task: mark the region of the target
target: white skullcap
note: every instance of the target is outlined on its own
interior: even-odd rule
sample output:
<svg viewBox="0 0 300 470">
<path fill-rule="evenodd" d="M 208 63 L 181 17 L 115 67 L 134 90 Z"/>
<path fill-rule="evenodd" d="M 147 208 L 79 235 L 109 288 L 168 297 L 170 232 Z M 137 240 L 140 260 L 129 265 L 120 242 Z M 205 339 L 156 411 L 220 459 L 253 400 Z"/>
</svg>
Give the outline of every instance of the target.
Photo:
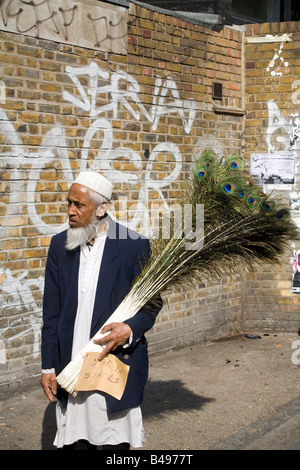
<svg viewBox="0 0 300 470">
<path fill-rule="evenodd" d="M 100 174 L 95 172 L 89 171 L 84 171 L 79 173 L 79 174 L 75 180 L 74 183 L 82 185 L 98 193 L 103 196 L 109 200 L 111 199 L 113 187 L 110 181 Z"/>
</svg>

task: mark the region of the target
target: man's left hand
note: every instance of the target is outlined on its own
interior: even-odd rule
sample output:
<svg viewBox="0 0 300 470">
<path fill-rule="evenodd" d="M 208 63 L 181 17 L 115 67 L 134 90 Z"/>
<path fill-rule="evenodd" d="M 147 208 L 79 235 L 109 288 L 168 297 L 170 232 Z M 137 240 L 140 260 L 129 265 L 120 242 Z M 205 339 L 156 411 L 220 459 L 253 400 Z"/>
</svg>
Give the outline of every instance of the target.
<svg viewBox="0 0 300 470">
<path fill-rule="evenodd" d="M 125 323 L 118 322 L 114 323 L 111 323 L 105 326 L 101 331 L 102 334 L 109 333 L 104 337 L 99 339 L 95 339 L 93 342 L 102 346 L 105 346 L 103 350 L 100 354 L 98 359 L 101 360 L 111 351 L 113 351 L 119 347 L 125 345 L 130 337 L 131 333 L 131 328 Z"/>
</svg>

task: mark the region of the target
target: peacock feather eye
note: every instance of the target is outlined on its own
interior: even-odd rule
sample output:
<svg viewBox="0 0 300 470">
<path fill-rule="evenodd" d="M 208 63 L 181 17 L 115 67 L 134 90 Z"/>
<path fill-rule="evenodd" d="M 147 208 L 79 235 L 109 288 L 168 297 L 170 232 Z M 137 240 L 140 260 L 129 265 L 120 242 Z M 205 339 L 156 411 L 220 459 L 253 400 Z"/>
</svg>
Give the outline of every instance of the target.
<svg viewBox="0 0 300 470">
<path fill-rule="evenodd" d="M 281 210 L 277 212 L 276 215 L 277 218 L 282 220 L 287 218 L 289 214 L 288 211 L 284 210 Z"/>
<path fill-rule="evenodd" d="M 223 182 L 222 187 L 223 193 L 228 194 L 226 195 L 231 195 L 235 192 L 236 188 L 236 185 L 233 183 L 229 181 L 228 181 L 224 183 Z"/>
<path fill-rule="evenodd" d="M 268 201 L 263 204 L 263 209 L 266 211 L 271 211 L 271 209 L 273 209 L 275 205 L 276 204 L 272 201 Z"/>
<path fill-rule="evenodd" d="M 257 197 L 251 194 L 250 194 L 247 199 L 247 202 L 248 206 L 252 208 L 257 206 L 260 202 L 260 199 Z"/>
<path fill-rule="evenodd" d="M 228 169 L 236 171 L 243 171 L 244 167 L 244 162 L 242 158 L 240 156 L 236 155 L 231 155 L 226 158 L 226 164 Z"/>
<path fill-rule="evenodd" d="M 230 193 L 232 191 L 232 187 L 230 183 L 225 183 L 223 187 L 225 192 L 228 193 Z"/>
</svg>

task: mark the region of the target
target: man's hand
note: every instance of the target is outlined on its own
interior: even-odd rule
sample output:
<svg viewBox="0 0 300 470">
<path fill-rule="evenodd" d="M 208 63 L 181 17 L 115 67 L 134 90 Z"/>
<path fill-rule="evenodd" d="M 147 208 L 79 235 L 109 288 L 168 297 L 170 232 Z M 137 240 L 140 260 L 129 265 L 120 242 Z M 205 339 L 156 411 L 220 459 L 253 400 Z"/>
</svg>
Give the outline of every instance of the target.
<svg viewBox="0 0 300 470">
<path fill-rule="evenodd" d="M 50 401 L 54 401 L 56 394 L 57 389 L 56 374 L 54 373 L 45 373 L 47 374 L 42 374 L 41 380 L 41 384 L 43 388 L 44 392 Z"/>
<path fill-rule="evenodd" d="M 111 323 L 105 326 L 101 331 L 102 334 L 108 333 L 104 338 L 94 340 L 94 344 L 95 343 L 106 347 L 103 350 L 100 354 L 98 359 L 101 360 L 111 351 L 113 351 L 120 346 L 124 346 L 127 342 L 130 337 L 131 333 L 131 328 L 125 323 L 118 322 L 114 323 Z"/>
</svg>

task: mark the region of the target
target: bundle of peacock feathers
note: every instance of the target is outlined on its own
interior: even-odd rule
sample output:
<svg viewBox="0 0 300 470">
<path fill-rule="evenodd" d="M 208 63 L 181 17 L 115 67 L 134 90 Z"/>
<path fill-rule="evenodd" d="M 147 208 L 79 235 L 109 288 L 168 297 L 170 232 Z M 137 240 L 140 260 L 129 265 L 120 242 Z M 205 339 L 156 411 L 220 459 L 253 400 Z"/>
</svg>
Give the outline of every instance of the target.
<svg viewBox="0 0 300 470">
<path fill-rule="evenodd" d="M 172 232 L 169 238 L 159 238 L 151 241 L 152 256 L 145 263 L 139 276 L 134 283 L 130 291 L 106 324 L 116 321 L 123 321 L 136 314 L 142 307 L 154 305 L 164 290 L 176 288 L 183 283 L 193 283 L 214 278 L 219 278 L 239 273 L 241 269 L 251 269 L 256 263 L 279 263 L 290 242 L 300 239 L 300 234 L 290 215 L 289 208 L 278 201 L 271 200 L 254 181 L 245 174 L 243 160 L 237 156 L 230 156 L 220 160 L 210 151 L 205 151 L 198 160 L 178 203 L 183 215 L 187 207 L 192 208 L 190 224 L 178 224 L 174 213 L 171 219 Z M 94 344 L 93 340 L 103 336 L 100 331 L 68 365 L 57 378 L 59 384 L 70 393 L 76 395 L 76 385 L 85 353 L 92 351 L 101 351 L 101 346 Z"/>
</svg>

